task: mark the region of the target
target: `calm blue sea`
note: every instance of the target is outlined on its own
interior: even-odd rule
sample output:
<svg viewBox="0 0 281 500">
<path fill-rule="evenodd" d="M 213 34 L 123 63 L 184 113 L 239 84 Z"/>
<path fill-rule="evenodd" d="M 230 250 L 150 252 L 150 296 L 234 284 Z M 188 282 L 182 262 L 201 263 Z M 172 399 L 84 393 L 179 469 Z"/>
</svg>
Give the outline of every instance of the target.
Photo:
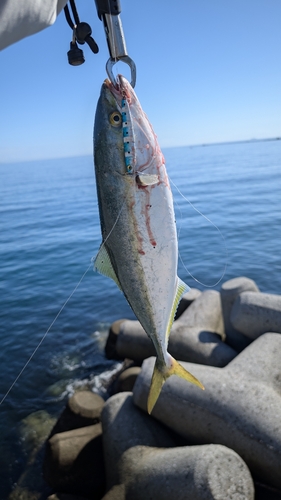
<svg viewBox="0 0 281 500">
<path fill-rule="evenodd" d="M 84 157 L 0 165 L 0 380 L 0 400 L 7 391 L 63 305 L 87 269 L 100 244 L 100 228 L 92 157 Z M 173 186 L 179 237 L 180 256 L 184 264 L 179 263 L 179 274 L 190 286 L 202 289 L 215 284 L 214 288 L 219 289 L 221 284 L 217 284 L 227 266 L 223 281 L 243 275 L 254 279 L 263 292 L 281 293 L 281 140 L 193 147 L 163 149 L 169 175 L 183 195 Z M 120 317 L 135 318 L 125 300 L 113 282 L 93 272 L 91 267 L 51 329 L 44 342 L 0 408 L 0 498 L 6 499 L 13 486 L 19 479 L 29 458 L 22 420 L 40 410 L 46 420 L 50 416 L 57 416 L 74 388 L 89 382 L 94 390 L 104 393 L 109 372 L 117 367 L 103 357 L 103 349 L 108 325 Z M 214 225 L 196 211 L 202 212 Z"/>
</svg>

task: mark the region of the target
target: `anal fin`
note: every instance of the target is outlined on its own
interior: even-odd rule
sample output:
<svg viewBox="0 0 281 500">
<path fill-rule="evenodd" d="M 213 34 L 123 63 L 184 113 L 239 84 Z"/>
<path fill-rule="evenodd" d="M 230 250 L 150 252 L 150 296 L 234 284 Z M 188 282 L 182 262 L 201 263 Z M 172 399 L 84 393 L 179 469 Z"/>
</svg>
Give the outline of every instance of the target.
<svg viewBox="0 0 281 500">
<path fill-rule="evenodd" d="M 190 287 L 186 284 L 179 278 L 178 279 L 178 280 L 176 292 L 173 303 L 171 311 L 167 328 L 166 333 L 166 338 L 168 339 L 171 329 L 175 316 L 179 303 L 183 295 L 189 291 Z"/>
</svg>

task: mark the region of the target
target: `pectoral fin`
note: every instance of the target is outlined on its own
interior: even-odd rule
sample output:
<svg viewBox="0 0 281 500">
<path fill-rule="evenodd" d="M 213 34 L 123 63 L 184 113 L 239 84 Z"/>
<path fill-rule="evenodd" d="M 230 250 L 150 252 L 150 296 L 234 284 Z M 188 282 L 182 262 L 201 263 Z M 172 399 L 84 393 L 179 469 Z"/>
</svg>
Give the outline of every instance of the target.
<svg viewBox="0 0 281 500">
<path fill-rule="evenodd" d="M 102 244 L 98 253 L 94 261 L 94 268 L 100 273 L 107 277 L 109 277 L 114 280 L 118 287 L 122 290 L 120 283 L 113 268 L 110 258 L 110 257 L 104 244 Z"/>
<path fill-rule="evenodd" d="M 162 370 L 157 360 L 156 360 L 153 373 L 148 399 L 147 405 L 148 413 L 151 413 L 156 402 L 160 394 L 162 387 L 165 382 L 170 376 L 175 375 L 188 381 L 189 382 L 194 384 L 204 390 L 204 387 L 201 382 L 178 363 L 174 358 L 170 357 L 171 359 L 171 368 L 164 366 Z"/>
</svg>

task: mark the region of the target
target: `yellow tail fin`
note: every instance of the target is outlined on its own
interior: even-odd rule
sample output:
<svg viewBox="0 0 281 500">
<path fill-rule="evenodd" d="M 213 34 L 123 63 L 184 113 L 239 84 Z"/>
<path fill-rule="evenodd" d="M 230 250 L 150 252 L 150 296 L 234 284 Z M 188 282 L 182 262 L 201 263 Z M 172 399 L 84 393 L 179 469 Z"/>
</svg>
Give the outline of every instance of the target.
<svg viewBox="0 0 281 500">
<path fill-rule="evenodd" d="M 162 369 L 156 359 L 148 398 L 147 408 L 150 415 L 156 402 L 160 394 L 163 385 L 168 378 L 173 375 L 176 375 L 198 386 L 204 390 L 204 387 L 199 380 L 181 366 L 175 359 L 171 357 L 171 361 L 172 363 L 169 369 L 166 365 Z"/>
</svg>

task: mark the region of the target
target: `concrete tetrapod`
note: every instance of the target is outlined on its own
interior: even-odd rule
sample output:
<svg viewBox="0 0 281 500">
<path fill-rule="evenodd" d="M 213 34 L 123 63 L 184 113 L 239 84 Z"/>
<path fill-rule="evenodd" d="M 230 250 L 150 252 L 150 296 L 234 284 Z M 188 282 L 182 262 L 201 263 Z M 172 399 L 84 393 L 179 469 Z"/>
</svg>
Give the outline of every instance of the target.
<svg viewBox="0 0 281 500">
<path fill-rule="evenodd" d="M 50 437 L 55 434 L 94 424 L 99 422 L 102 409 L 105 401 L 98 395 L 88 390 L 82 390 L 80 391 L 76 391 L 73 396 L 70 397 L 65 408 L 56 423 L 51 433 Z"/>
<path fill-rule="evenodd" d="M 46 442 L 46 452 L 43 467 L 44 477 L 48 484 L 55 489 L 68 493 L 88 496 L 94 500 L 100 499 L 105 490 L 105 475 L 103 459 L 102 440 L 102 432 L 101 423 L 55 434 Z"/>
<path fill-rule="evenodd" d="M 198 378 L 205 387 L 205 391 L 172 376 L 164 385 L 152 413 L 155 418 L 189 440 L 190 443 L 217 443 L 227 446 L 237 452 L 245 461 L 256 479 L 281 489 L 281 362 L 281 335 L 274 333 L 266 333 L 249 346 L 224 368 L 218 368 L 188 363 L 182 363 L 184 367 Z M 150 358 L 144 361 L 141 372 L 134 387 L 134 403 L 146 411 L 148 394 L 155 358 Z"/>
<path fill-rule="evenodd" d="M 242 292 L 236 299 L 233 306 L 230 319 L 233 326 L 247 337 L 253 340 L 266 332 L 276 332 L 281 333 L 281 296 L 279 295 L 249 292 Z"/>
<path fill-rule="evenodd" d="M 118 484 L 118 498 L 125 500 L 166 500 L 170 499 L 185 500 L 252 500 L 254 496 L 254 489 L 252 479 L 247 466 L 237 454 L 224 446 L 218 445 L 190 446 L 176 446 L 176 441 L 167 429 L 137 408 L 133 403 L 131 393 L 122 393 L 114 396 L 107 401 L 102 414 L 103 436 L 104 449 L 107 477 L 107 486 L 109 491 L 104 498 L 115 498 L 113 494 Z"/>
<path fill-rule="evenodd" d="M 219 292 L 215 291 L 206 291 L 199 295 L 174 323 L 170 334 L 168 352 L 177 359 L 203 364 L 222 367 L 228 363 L 237 355 L 236 351 L 222 341 L 224 335 L 220 296 Z M 116 351 L 118 357 L 129 358 L 139 362 L 148 357 L 155 355 L 155 348 L 138 321 L 125 320 L 121 323 L 119 332 L 116 343 Z"/>
<path fill-rule="evenodd" d="M 226 341 L 228 344 L 239 352 L 240 352 L 246 347 L 250 344 L 250 340 L 242 334 L 242 333 L 235 329 L 230 320 L 231 313 L 233 305 L 236 299 L 240 293 L 247 291 L 255 292 L 259 292 L 259 289 L 254 281 L 246 277 L 237 277 L 227 281 L 222 284 L 220 292 L 225 331 L 226 335 Z"/>
</svg>

